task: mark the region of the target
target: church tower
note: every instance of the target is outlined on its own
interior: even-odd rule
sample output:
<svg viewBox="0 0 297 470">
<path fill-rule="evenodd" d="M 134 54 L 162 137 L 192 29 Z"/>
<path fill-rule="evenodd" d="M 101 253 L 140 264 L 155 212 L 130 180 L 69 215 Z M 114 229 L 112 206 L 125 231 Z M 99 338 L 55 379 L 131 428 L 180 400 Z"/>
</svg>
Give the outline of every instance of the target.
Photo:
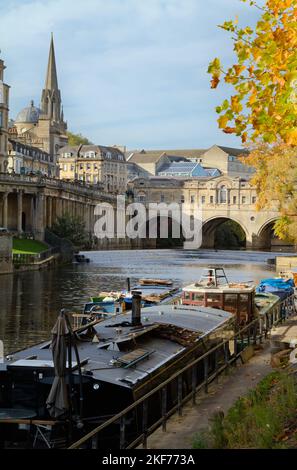
<svg viewBox="0 0 297 470">
<path fill-rule="evenodd" d="M 48 63 L 46 78 L 45 83 L 45 87 L 42 92 L 41 104 L 41 108 L 44 115 L 47 115 L 50 120 L 57 122 L 61 122 L 61 94 L 58 85 L 57 72 L 56 65 L 54 43 L 53 36 L 52 34 L 51 40 Z"/>
<path fill-rule="evenodd" d="M 44 148 L 53 156 L 55 162 L 59 148 L 60 148 L 67 144 L 67 124 L 64 120 L 64 115 L 62 107 L 61 93 L 58 84 L 56 61 L 53 34 L 51 40 L 45 83 L 41 99 L 41 112 L 38 125 L 39 129 L 39 135 L 45 138 L 47 132 L 48 144 L 48 148 Z"/>
</svg>

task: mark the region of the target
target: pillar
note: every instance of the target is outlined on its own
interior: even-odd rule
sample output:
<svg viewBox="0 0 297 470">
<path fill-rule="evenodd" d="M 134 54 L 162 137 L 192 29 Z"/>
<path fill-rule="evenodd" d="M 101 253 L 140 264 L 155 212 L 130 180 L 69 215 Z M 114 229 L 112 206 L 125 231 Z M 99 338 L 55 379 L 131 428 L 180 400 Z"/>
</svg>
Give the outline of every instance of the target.
<svg viewBox="0 0 297 470">
<path fill-rule="evenodd" d="M 23 192 L 20 190 L 17 195 L 17 230 L 19 234 L 21 234 L 23 230 L 22 227 L 22 222 L 23 204 Z"/>
<path fill-rule="evenodd" d="M 37 193 L 36 203 L 35 214 L 35 225 L 34 229 L 35 235 L 38 240 L 43 241 L 44 239 L 44 232 L 45 228 L 44 223 L 45 209 L 44 204 L 45 206 L 45 197 L 43 193 Z"/>
<path fill-rule="evenodd" d="M 3 196 L 3 227 L 8 228 L 8 194 L 10 193 L 4 193 Z"/>
</svg>

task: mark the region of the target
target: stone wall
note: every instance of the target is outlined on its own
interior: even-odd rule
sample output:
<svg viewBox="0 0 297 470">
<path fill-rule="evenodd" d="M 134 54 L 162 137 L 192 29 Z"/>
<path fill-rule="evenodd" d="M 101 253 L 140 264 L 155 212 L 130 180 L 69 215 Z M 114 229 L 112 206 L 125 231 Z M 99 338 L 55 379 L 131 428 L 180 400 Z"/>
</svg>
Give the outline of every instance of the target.
<svg viewBox="0 0 297 470">
<path fill-rule="evenodd" d="M 1 234 L 0 232 L 0 274 L 8 274 L 13 272 L 12 253 L 12 236 L 9 234 Z"/>
</svg>

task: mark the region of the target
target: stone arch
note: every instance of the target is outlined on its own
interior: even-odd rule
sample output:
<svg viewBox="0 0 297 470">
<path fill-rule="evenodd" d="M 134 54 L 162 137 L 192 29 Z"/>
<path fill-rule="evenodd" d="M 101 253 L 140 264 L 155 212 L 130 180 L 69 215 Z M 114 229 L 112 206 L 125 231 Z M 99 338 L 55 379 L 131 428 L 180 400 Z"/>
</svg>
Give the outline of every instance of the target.
<svg viewBox="0 0 297 470">
<path fill-rule="evenodd" d="M 228 221 L 232 221 L 236 223 L 242 230 L 244 232 L 246 241 L 247 241 L 249 237 L 249 233 L 244 224 L 240 221 L 233 217 L 223 216 L 216 216 L 208 219 L 203 223 L 202 228 L 202 248 L 215 248 L 215 234 L 218 227 L 224 223 Z"/>
<path fill-rule="evenodd" d="M 278 217 L 273 217 L 269 219 L 261 226 L 256 235 L 256 244 L 259 249 L 270 249 L 280 247 L 290 247 L 293 245 L 280 239 L 274 235 L 273 230 L 273 226 L 275 222 L 280 218 Z"/>
</svg>

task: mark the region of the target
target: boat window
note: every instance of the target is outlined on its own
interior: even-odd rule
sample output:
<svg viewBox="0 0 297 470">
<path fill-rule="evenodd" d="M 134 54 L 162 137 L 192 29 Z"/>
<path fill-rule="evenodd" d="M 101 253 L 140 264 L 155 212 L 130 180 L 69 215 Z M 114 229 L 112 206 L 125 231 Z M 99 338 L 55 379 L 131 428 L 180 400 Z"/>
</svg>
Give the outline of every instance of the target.
<svg viewBox="0 0 297 470">
<path fill-rule="evenodd" d="M 204 293 L 194 293 L 193 296 L 193 300 L 195 301 L 204 302 Z"/>
<path fill-rule="evenodd" d="M 239 309 L 241 313 L 245 313 L 248 312 L 249 300 L 249 295 L 247 294 L 240 294 L 239 297 Z"/>
<path fill-rule="evenodd" d="M 184 292 L 184 299 L 187 300 L 191 300 L 191 293 L 189 292 Z"/>
<path fill-rule="evenodd" d="M 236 312 L 237 310 L 237 294 L 225 294 L 224 297 L 224 309 L 231 312 Z"/>
<path fill-rule="evenodd" d="M 207 293 L 207 302 L 210 303 L 214 304 L 215 303 L 220 303 L 221 301 L 221 294 Z"/>
</svg>

